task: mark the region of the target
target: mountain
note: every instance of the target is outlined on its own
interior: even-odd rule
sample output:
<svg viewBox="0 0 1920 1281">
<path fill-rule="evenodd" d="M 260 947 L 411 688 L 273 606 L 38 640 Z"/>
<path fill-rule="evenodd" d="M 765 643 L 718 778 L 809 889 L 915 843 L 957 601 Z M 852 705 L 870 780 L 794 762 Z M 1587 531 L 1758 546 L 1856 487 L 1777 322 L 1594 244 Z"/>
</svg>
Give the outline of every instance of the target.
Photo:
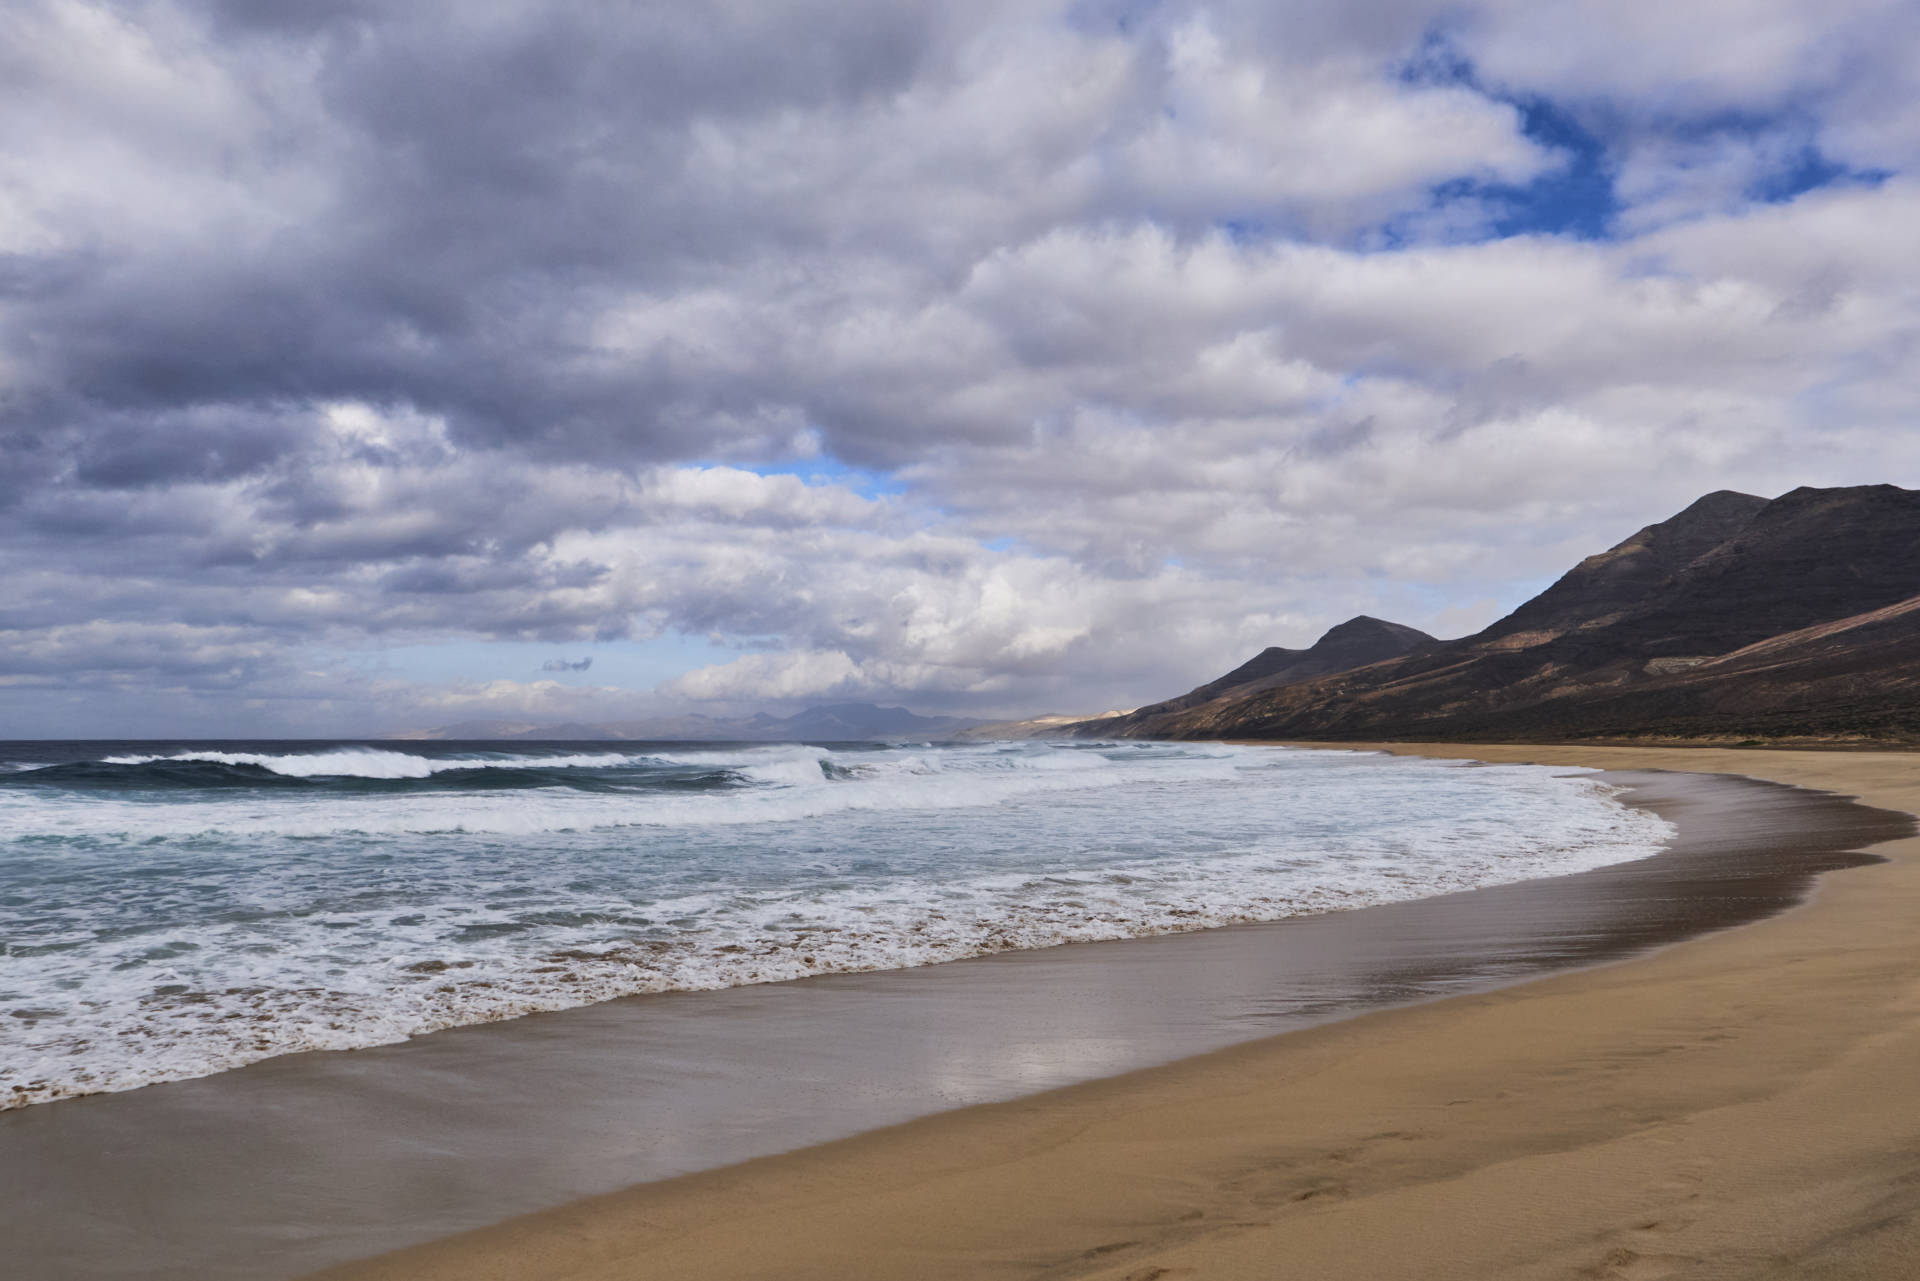
<svg viewBox="0 0 1920 1281">
<path fill-rule="evenodd" d="M 973 720 L 925 717 L 898 707 L 880 707 L 870 704 L 842 703 L 808 708 L 790 717 L 771 723 L 777 726 L 781 737 L 804 740 L 846 741 L 877 739 L 942 737 L 978 723 Z"/>
<path fill-rule="evenodd" d="M 1343 672 L 1402 655 L 1437 642 L 1431 636 L 1416 629 L 1362 615 L 1333 627 L 1305 651 L 1272 646 L 1227 674 L 1173 699 L 1149 705 L 1118 717 L 1101 718 L 1098 734 L 1156 738 L 1177 714 L 1218 700 L 1245 698 L 1261 691 Z"/>
<path fill-rule="evenodd" d="M 546 724 L 496 720 L 465 721 L 437 729 L 389 735 L 393 739 L 479 741 L 509 739 L 568 741 L 801 741 L 824 742 L 912 738 L 925 739 L 948 738 L 981 722 L 958 718 L 921 716 L 902 708 L 856 703 L 815 706 L 781 719 L 763 713 L 745 718 L 718 718 L 695 714 L 623 722 Z"/>
<path fill-rule="evenodd" d="M 1109 711 L 1093 715 L 1049 713 L 1017 721 L 1002 721 L 981 723 L 955 733 L 952 737 L 962 741 L 1001 741 L 1066 737 L 1070 730 L 1085 730 L 1096 722 L 1108 722 L 1131 714 L 1132 709 Z"/>
<path fill-rule="evenodd" d="M 1603 738 L 1920 740 L 1920 492 L 1882 485 L 1828 489 L 1800 488 L 1773 500 L 1722 491 L 1578 564 L 1550 588 L 1475 636 L 1421 645 L 1364 666 L 1302 678 L 1282 662 L 1267 676 L 1241 681 L 1246 667 L 1117 729 L 1110 720 L 1073 728 L 1077 734 L 1201 738 L 1375 739 L 1402 738 L 1569 740 Z"/>
<path fill-rule="evenodd" d="M 1622 618 L 1649 600 L 1688 565 L 1744 530 L 1768 503 L 1765 498 L 1719 490 L 1700 499 L 1667 521 L 1646 527 L 1613 548 L 1587 558 L 1543 592 L 1479 634 L 1480 639 L 1560 634 Z"/>
</svg>

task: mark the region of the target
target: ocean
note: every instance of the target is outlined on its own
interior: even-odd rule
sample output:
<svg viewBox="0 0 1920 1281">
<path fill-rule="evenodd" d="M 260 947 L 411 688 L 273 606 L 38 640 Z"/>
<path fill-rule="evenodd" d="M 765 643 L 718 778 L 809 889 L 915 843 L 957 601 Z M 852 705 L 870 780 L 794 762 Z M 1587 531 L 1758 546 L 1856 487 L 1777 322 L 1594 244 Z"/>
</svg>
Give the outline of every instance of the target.
<svg viewBox="0 0 1920 1281">
<path fill-rule="evenodd" d="M 838 972 L 902 969 L 1003 951 L 1277 920 L 1586 870 L 1654 855 L 1672 829 L 1583 772 L 1230 744 L 1104 743 L 759 745 L 662 743 L 0 743 L 0 1108 L 205 1075 L 281 1054 L 392 1043 L 425 1032 L 652 992 L 725 988 Z"/>
</svg>

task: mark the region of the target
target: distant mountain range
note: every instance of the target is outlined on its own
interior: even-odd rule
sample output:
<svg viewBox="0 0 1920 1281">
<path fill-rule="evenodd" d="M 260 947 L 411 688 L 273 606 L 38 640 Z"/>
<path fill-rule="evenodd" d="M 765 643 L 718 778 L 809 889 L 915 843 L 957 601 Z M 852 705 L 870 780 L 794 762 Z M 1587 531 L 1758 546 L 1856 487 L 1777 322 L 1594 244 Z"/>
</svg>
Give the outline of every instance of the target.
<svg viewBox="0 0 1920 1281">
<path fill-rule="evenodd" d="M 1130 709 L 1110 711 L 1096 715 L 1048 713 L 1022 720 L 985 722 L 958 732 L 952 737 L 964 741 L 998 741 L 1071 737 L 1070 732 L 1084 731 L 1097 722 L 1102 723 L 1131 714 Z"/>
<path fill-rule="evenodd" d="M 949 738 L 982 722 L 958 718 L 921 716 L 902 708 L 859 703 L 843 703 L 810 707 L 784 719 L 762 713 L 748 718 L 717 718 L 697 714 L 608 723 L 539 723 L 505 720 L 468 720 L 436 729 L 389 735 L 394 739 L 423 740 L 491 740 L 514 739 L 570 741 L 587 740 L 818 742 Z"/>
<path fill-rule="evenodd" d="M 1363 616 L 1337 626 L 1307 651 L 1269 649 L 1227 675 L 1167 702 L 1055 730 L 1081 736 L 1308 739 L 1920 741 L 1920 492 L 1885 485 L 1830 489 L 1800 488 L 1773 500 L 1723 490 L 1583 561 L 1541 594 L 1473 637 L 1441 642 L 1415 630 Z"/>
</svg>

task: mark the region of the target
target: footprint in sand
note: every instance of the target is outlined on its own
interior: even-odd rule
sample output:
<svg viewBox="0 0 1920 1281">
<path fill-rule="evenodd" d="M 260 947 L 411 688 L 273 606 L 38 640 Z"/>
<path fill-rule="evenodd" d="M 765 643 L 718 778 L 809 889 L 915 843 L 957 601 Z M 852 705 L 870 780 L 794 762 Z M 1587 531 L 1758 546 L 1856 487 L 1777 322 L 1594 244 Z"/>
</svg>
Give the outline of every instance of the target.
<svg viewBox="0 0 1920 1281">
<path fill-rule="evenodd" d="M 1674 1276 L 1682 1269 L 1700 1262 L 1696 1257 L 1670 1254 L 1644 1254 L 1625 1248 L 1616 1248 L 1608 1253 L 1599 1263 L 1582 1271 L 1581 1275 L 1606 1281 L 1655 1281 Z"/>
</svg>

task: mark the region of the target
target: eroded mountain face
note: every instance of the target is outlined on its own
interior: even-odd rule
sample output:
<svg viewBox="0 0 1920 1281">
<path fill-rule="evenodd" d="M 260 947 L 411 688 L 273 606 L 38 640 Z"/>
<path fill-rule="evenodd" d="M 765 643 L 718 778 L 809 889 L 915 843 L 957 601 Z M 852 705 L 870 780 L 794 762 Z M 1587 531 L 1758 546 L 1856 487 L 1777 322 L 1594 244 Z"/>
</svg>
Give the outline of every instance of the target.
<svg viewBox="0 0 1920 1281">
<path fill-rule="evenodd" d="M 1771 501 L 1728 491 L 1717 492 L 1578 565 L 1546 591 L 1477 635 L 1442 643 L 1400 627 L 1395 639 L 1415 638 L 1400 651 L 1316 671 L 1300 664 L 1335 635 L 1306 651 L 1269 650 L 1239 670 L 1181 697 L 1087 731 L 1148 737 L 1571 739 L 1644 737 L 1920 739 L 1920 493 L 1888 485 L 1798 490 Z M 1341 628 L 1396 626 L 1359 618 Z"/>
</svg>

